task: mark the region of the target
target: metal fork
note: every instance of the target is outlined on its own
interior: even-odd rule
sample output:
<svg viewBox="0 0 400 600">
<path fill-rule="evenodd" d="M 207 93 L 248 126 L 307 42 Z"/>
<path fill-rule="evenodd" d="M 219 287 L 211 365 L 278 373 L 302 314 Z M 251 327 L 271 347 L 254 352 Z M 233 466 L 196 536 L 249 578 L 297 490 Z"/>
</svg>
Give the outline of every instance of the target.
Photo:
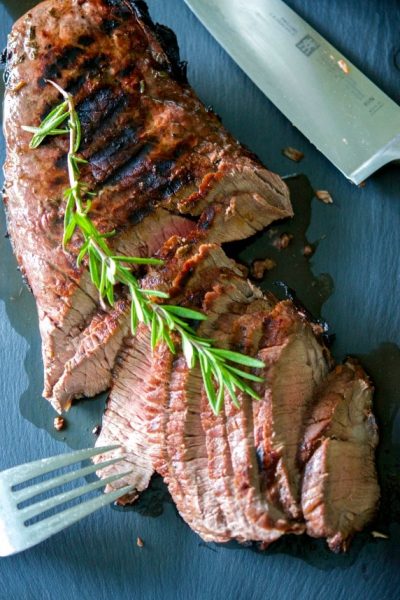
<svg viewBox="0 0 400 600">
<path fill-rule="evenodd" d="M 0 472 L 0 556 L 8 556 L 29 548 L 52 536 L 100 508 L 113 502 L 135 488 L 131 485 L 123 487 L 115 491 L 92 498 L 31 524 L 29 521 L 58 506 L 115 481 L 132 472 L 128 471 L 114 475 L 98 481 L 63 492 L 25 507 L 20 507 L 21 504 L 43 493 L 121 461 L 124 455 L 76 470 L 15 490 L 15 487 L 50 472 L 119 448 L 119 446 L 108 446 L 100 448 L 82 450 L 32 462 Z"/>
</svg>

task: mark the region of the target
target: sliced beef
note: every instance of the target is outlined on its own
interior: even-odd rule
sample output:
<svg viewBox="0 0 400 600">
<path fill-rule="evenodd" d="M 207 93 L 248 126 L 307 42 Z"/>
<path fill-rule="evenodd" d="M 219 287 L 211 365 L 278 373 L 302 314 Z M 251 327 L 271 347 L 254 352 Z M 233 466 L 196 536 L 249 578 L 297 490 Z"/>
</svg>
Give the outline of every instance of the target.
<svg viewBox="0 0 400 600">
<path fill-rule="evenodd" d="M 155 469 L 164 476 L 182 517 L 207 541 L 256 540 L 266 546 L 286 532 L 326 536 L 333 550 L 345 548 L 352 535 L 372 517 L 379 493 L 374 464 L 376 433 L 371 407 L 371 387 L 365 375 L 351 362 L 326 378 L 332 360 L 306 317 L 293 304 L 266 297 L 243 277 L 242 269 L 226 256 L 218 244 L 248 237 L 276 220 L 293 215 L 286 185 L 226 131 L 217 117 L 202 104 L 187 83 L 173 32 L 152 23 L 144 3 L 139 0 L 46 0 L 18 21 L 11 32 L 7 52 L 7 85 L 4 127 L 7 145 L 4 198 L 13 246 L 21 269 L 33 291 L 38 307 L 45 373 L 45 395 L 59 411 L 69 407 L 74 398 L 96 394 L 112 385 L 98 445 L 121 444 L 131 473 L 116 485 L 133 484 L 136 490 L 121 502 L 132 502 L 148 484 Z M 216 417 L 210 409 L 198 368 L 189 370 L 180 351 L 174 357 L 162 342 L 151 354 L 148 329 L 141 325 L 134 337 L 129 331 L 128 301 L 118 289 L 116 306 L 104 310 L 85 266 L 78 270 L 75 260 L 81 241 L 76 235 L 65 253 L 62 246 L 65 189 L 69 186 L 66 165 L 68 139 L 58 136 L 47 140 L 35 151 L 29 149 L 30 135 L 22 130 L 22 125 L 37 125 L 61 99 L 56 90 L 45 82 L 50 78 L 73 94 L 82 126 L 81 156 L 90 162 L 82 169 L 82 178 L 97 193 L 89 214 L 101 232 L 116 231 L 110 243 L 118 254 L 162 257 L 165 265 L 136 273 L 145 287 L 167 291 L 171 302 L 205 311 L 209 319 L 199 325 L 198 334 L 213 338 L 218 345 L 261 358 L 265 363 L 259 403 L 239 393 L 240 408 L 226 398 L 223 412 Z M 99 472 L 104 477 L 122 469 L 113 465 Z"/>
<path fill-rule="evenodd" d="M 360 531 L 371 521 L 376 512 L 380 495 L 375 464 L 374 454 L 378 439 L 376 423 L 372 411 L 373 388 L 370 381 L 360 366 L 352 361 L 347 361 L 344 365 L 336 367 L 320 388 L 317 395 L 318 399 L 309 416 L 303 442 L 301 456 L 306 463 L 302 488 L 302 506 L 308 534 L 314 537 L 326 537 L 330 548 L 336 552 L 347 549 L 349 543 L 355 532 Z"/>
<path fill-rule="evenodd" d="M 149 436 L 154 436 L 162 421 L 165 403 L 168 398 L 173 357 L 161 344 L 152 357 L 150 348 L 148 331 L 142 326 L 135 337 L 129 336 L 124 339 L 113 376 L 113 385 L 103 420 L 102 430 L 96 445 L 122 444 L 128 455 L 127 459 L 134 471 L 129 479 L 139 492 L 147 487 L 138 487 L 138 482 L 147 481 L 143 471 L 143 463 L 150 465 L 160 456 L 158 449 L 161 445 L 153 438 L 153 444 L 147 439 L 146 426 L 149 426 Z M 185 243 L 180 238 L 180 242 L 176 241 L 176 252 L 181 254 L 174 263 L 175 276 L 181 268 L 192 273 L 181 292 L 189 297 L 193 296 L 199 302 L 207 289 L 211 272 L 216 276 L 216 260 L 228 271 L 232 277 L 239 277 L 235 274 L 236 264 L 225 255 L 220 247 L 211 245 L 202 245 L 194 255 L 184 259 L 182 249 L 185 250 Z M 155 280 L 156 271 L 146 279 L 142 285 L 159 288 L 159 280 Z M 120 464 L 103 470 L 99 474 L 103 477 L 121 468 Z M 153 471 L 153 466 L 149 467 L 147 483 Z M 172 274 L 173 270 L 172 265 L 163 269 Z M 132 500 L 131 496 L 122 500 L 124 504 Z M 138 474 L 133 466 L 138 462 Z M 139 448 L 142 455 L 137 459 Z M 95 462 L 101 461 L 102 457 L 98 457 Z"/>
<path fill-rule="evenodd" d="M 225 398 L 225 413 L 217 417 L 212 413 L 205 394 L 199 369 L 189 370 L 183 357 L 178 355 L 175 360 L 161 343 L 153 358 L 151 372 L 153 376 L 141 385 L 146 399 L 141 405 L 140 413 L 147 422 L 148 444 L 145 451 L 150 458 L 155 469 L 165 478 L 181 516 L 206 540 L 223 542 L 233 538 L 241 541 L 255 540 L 268 544 L 287 532 L 300 533 L 305 529 L 303 523 L 294 521 L 266 489 L 264 478 L 265 471 L 259 467 L 258 454 L 254 436 L 253 401 L 244 394 L 240 395 L 241 409 L 235 408 L 229 399 Z M 268 328 L 263 326 L 274 307 L 275 301 L 264 298 L 261 293 L 242 277 L 234 262 L 227 258 L 219 246 L 186 244 L 176 239 L 168 242 L 162 251 L 171 253 L 164 267 L 151 271 L 142 284 L 168 290 L 183 305 L 200 308 L 207 314 L 208 320 L 201 324 L 199 334 L 213 337 L 222 346 L 255 355 L 265 342 Z M 143 422 L 137 422 L 138 430 L 130 423 L 129 434 L 126 438 L 126 423 L 116 420 L 110 409 L 115 410 L 114 392 L 112 392 L 104 420 L 103 432 L 98 444 L 114 443 L 123 437 L 125 449 L 129 451 L 129 444 L 136 445 L 136 432 L 140 440 L 143 435 Z M 291 319 L 302 324 L 302 319 L 292 307 Z M 119 426 L 125 428 L 121 436 L 118 430 Z M 289 313 L 290 303 L 283 303 Z M 130 478 L 136 482 L 135 470 Z M 298 337 L 305 335 L 299 328 Z M 132 406 L 128 397 L 125 405 Z"/>
</svg>

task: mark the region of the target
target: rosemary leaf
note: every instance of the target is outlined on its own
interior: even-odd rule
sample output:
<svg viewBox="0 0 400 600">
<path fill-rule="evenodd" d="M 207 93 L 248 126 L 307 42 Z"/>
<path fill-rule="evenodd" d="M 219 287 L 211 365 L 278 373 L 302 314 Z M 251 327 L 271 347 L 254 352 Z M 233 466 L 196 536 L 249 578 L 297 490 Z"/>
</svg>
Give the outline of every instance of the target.
<svg viewBox="0 0 400 600">
<path fill-rule="evenodd" d="M 193 369 L 196 363 L 195 356 L 194 348 L 187 336 L 185 334 L 181 334 L 182 344 L 182 350 L 185 357 L 186 362 L 189 369 Z"/>
<path fill-rule="evenodd" d="M 106 287 L 107 281 L 107 266 L 105 262 L 105 261 L 102 262 L 101 271 L 100 282 L 99 289 L 99 293 L 101 298 L 104 298 L 105 294 Z"/>
<path fill-rule="evenodd" d="M 77 263 L 77 267 L 80 268 L 82 262 L 86 255 L 88 251 L 89 241 L 86 241 L 82 246 L 78 255 L 76 263 Z"/>
<path fill-rule="evenodd" d="M 234 373 L 240 377 L 254 382 L 262 383 L 264 380 L 264 378 L 260 377 L 234 367 L 226 364 L 225 367 L 230 372 Z"/>
<path fill-rule="evenodd" d="M 188 319 L 203 321 L 203 320 L 207 320 L 207 316 L 195 310 L 194 310 L 179 306 L 168 305 L 164 305 L 164 310 L 178 316 Z"/>
<path fill-rule="evenodd" d="M 98 265 L 97 258 L 93 250 L 89 247 L 89 268 L 92 281 L 97 288 L 99 289 L 100 285 L 100 278 Z"/>
<path fill-rule="evenodd" d="M 65 224 L 63 240 L 63 247 L 65 248 L 73 236 L 75 232 L 76 226 L 77 226 L 75 216 L 71 215 L 70 219 L 68 224 Z"/>
<path fill-rule="evenodd" d="M 159 290 L 154 289 L 152 290 L 148 290 L 141 288 L 141 292 L 143 295 L 156 297 L 164 299 L 168 299 L 169 298 L 169 294 L 166 293 Z"/>
<path fill-rule="evenodd" d="M 213 351 L 215 355 L 230 361 L 246 366 L 256 368 L 264 368 L 265 366 L 264 362 L 258 359 L 242 354 L 228 350 L 216 348 Z"/>
<path fill-rule="evenodd" d="M 218 391 L 216 401 L 215 411 L 217 415 L 220 413 L 223 404 L 224 398 L 225 387 L 224 382 L 224 378 L 221 370 L 217 370 L 216 377 L 218 381 Z"/>
<path fill-rule="evenodd" d="M 175 346 L 173 342 L 170 334 L 168 330 L 164 328 L 163 333 L 163 340 L 167 345 L 172 354 L 175 354 L 176 352 Z"/>
<path fill-rule="evenodd" d="M 131 305 L 131 309 L 130 313 L 131 317 L 131 331 L 133 335 L 135 335 L 137 330 L 138 322 L 138 316 L 136 311 L 134 302 L 132 302 Z"/>
<path fill-rule="evenodd" d="M 112 256 L 112 259 L 118 262 L 122 262 L 126 263 L 142 265 L 162 265 L 165 263 L 162 260 L 153 258 L 131 257 L 125 256 Z"/>
<path fill-rule="evenodd" d="M 106 262 L 106 267 L 107 277 L 110 282 L 114 285 L 116 284 L 116 279 L 117 267 L 115 262 L 111 259 L 109 259 L 108 265 Z"/>
<path fill-rule="evenodd" d="M 114 306 L 114 287 L 111 281 L 110 283 L 106 289 L 106 294 L 108 302 L 110 306 Z"/>
<path fill-rule="evenodd" d="M 236 408 L 240 408 L 240 404 L 238 400 L 237 396 L 235 392 L 235 388 L 231 380 L 228 375 L 227 377 L 224 377 L 224 382 L 226 389 L 227 389 L 233 403 Z"/>
<path fill-rule="evenodd" d="M 216 392 L 212 380 L 210 368 L 209 364 L 203 355 L 199 353 L 199 359 L 202 377 L 206 394 L 212 409 L 216 415 L 216 400 L 217 402 Z"/>
</svg>

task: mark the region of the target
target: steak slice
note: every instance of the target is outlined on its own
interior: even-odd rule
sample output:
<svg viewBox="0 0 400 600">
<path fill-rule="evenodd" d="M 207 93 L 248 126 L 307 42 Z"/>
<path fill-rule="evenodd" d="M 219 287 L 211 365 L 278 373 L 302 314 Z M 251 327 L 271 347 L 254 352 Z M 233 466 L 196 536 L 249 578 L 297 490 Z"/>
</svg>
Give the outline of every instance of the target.
<svg viewBox="0 0 400 600">
<path fill-rule="evenodd" d="M 270 314 L 265 315 L 260 325 L 264 334 L 260 343 L 259 356 L 266 366 L 264 376 L 267 384 L 263 393 L 264 402 L 254 404 L 255 441 L 266 488 L 271 495 L 270 500 L 281 505 L 289 517 L 296 519 L 301 518 L 300 495 L 301 472 L 297 457 L 304 430 L 304 422 L 312 404 L 316 388 L 326 375 L 330 364 L 330 358 L 325 348 L 316 336 L 310 323 L 288 300 L 277 304 Z"/>
<path fill-rule="evenodd" d="M 57 406 L 59 410 L 69 410 L 73 399 L 84 397 L 92 397 L 109 388 L 112 383 L 112 373 L 116 359 L 123 343 L 130 330 L 130 304 L 125 299 L 117 302 L 114 309 L 106 313 L 97 313 L 80 337 L 79 344 L 73 357 L 66 362 L 63 372 L 53 389 L 53 405 Z"/>
<path fill-rule="evenodd" d="M 355 533 L 362 530 L 372 519 L 376 512 L 380 495 L 375 464 L 375 450 L 378 440 L 377 429 L 372 410 L 373 388 L 369 379 L 359 365 L 353 361 L 349 360 L 343 365 L 336 367 L 319 389 L 318 399 L 309 416 L 301 454 L 306 463 L 302 488 L 302 506 L 308 534 L 314 537 L 326 537 L 330 548 L 336 552 L 346 549 Z"/>
<path fill-rule="evenodd" d="M 192 217 L 206 240 L 225 241 L 243 238 L 263 228 L 275 219 L 293 215 L 287 189 L 280 178 L 267 171 L 254 156 L 229 135 L 214 114 L 203 106 L 187 83 L 174 35 L 165 28 L 153 25 L 143 2 L 99 0 L 76 2 L 72 0 L 48 0 L 37 6 L 15 24 L 9 38 L 7 51 L 5 111 L 4 128 L 7 146 L 4 201 L 7 209 L 9 230 L 17 259 L 36 299 L 41 329 L 45 376 L 44 394 L 59 411 L 72 401 L 63 382 L 53 391 L 65 369 L 69 370 L 81 343 L 78 339 L 98 316 L 98 297 L 85 271 L 75 267 L 75 256 L 79 246 L 78 238 L 64 253 L 61 245 L 64 209 L 63 190 L 69 187 L 66 165 L 67 140 L 63 137 L 50 138 L 35 151 L 29 150 L 30 135 L 22 130 L 22 125 L 36 125 L 60 100 L 57 91 L 44 80 L 51 79 L 73 94 L 82 125 L 82 156 L 90 161 L 82 176 L 98 194 L 92 205 L 91 216 L 101 231 L 116 230 L 115 247 L 125 251 L 154 253 L 167 237 L 158 235 L 167 229 L 165 211 Z M 158 220 L 160 227 L 150 245 L 146 241 L 138 250 L 134 232 L 140 223 L 150 228 Z M 64 388 L 62 400 L 57 398 L 59 388 Z M 145 218 L 151 213 L 156 215 L 151 222 Z"/>
<path fill-rule="evenodd" d="M 99 447 L 116 444 L 120 445 L 125 456 L 124 462 L 106 467 L 97 473 L 103 478 L 120 472 L 130 470 L 130 474 L 118 480 L 117 487 L 122 487 L 126 485 L 135 485 L 135 491 L 125 496 L 121 503 L 131 503 L 138 497 L 138 493 L 147 488 L 154 470 L 148 447 L 145 416 L 146 412 L 146 397 L 145 392 L 148 380 L 152 377 L 152 359 L 150 351 L 150 335 L 147 327 L 140 325 L 135 337 L 129 336 L 125 339 L 124 344 L 117 360 L 117 364 L 113 374 L 113 385 L 103 418 L 102 428 L 96 444 Z M 119 454 L 121 450 L 116 450 L 104 455 L 98 455 L 93 459 L 96 464 L 102 461 Z M 107 491 L 112 487 L 108 486 Z"/>
</svg>

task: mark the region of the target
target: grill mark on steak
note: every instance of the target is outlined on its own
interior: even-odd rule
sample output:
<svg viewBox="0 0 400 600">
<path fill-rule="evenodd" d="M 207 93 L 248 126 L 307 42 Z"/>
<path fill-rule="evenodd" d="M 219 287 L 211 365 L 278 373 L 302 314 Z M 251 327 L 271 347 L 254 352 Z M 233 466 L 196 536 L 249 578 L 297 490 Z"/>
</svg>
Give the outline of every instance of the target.
<svg viewBox="0 0 400 600">
<path fill-rule="evenodd" d="M 130 17 L 132 13 L 132 10 L 130 0 L 101 0 L 106 6 L 111 8 L 114 15 L 122 20 L 124 20 Z"/>
<path fill-rule="evenodd" d="M 78 44 L 82 46 L 87 47 L 91 46 L 95 41 L 95 38 L 89 35 L 81 35 L 78 39 Z"/>
<path fill-rule="evenodd" d="M 101 28 L 106 34 L 110 34 L 111 33 L 121 25 L 121 21 L 120 21 L 113 19 L 104 19 L 101 24 Z"/>
<path fill-rule="evenodd" d="M 154 147 L 152 143 L 146 143 L 140 148 L 139 152 L 113 173 L 103 183 L 104 186 L 115 186 L 116 184 L 120 184 L 120 189 L 123 190 L 128 188 L 133 183 L 130 178 L 134 177 L 140 172 L 144 170 L 149 159 L 149 155 L 153 148 Z"/>
<path fill-rule="evenodd" d="M 112 117 L 119 110 L 124 106 L 127 100 L 127 96 L 115 94 L 114 90 L 108 87 L 101 87 L 81 101 L 77 106 L 76 110 L 81 123 L 84 144 L 81 149 L 84 149 L 92 138 L 95 131 Z"/>
<path fill-rule="evenodd" d="M 84 54 L 85 50 L 78 46 L 68 45 L 63 48 L 60 55 L 51 63 L 46 65 L 43 71 L 43 80 L 55 80 L 61 77 L 62 72 L 67 69 L 71 68 L 76 62 L 78 58 Z"/>
<path fill-rule="evenodd" d="M 124 130 L 110 141 L 106 147 L 96 152 L 90 156 L 90 171 L 96 182 L 98 184 L 108 179 L 113 172 L 119 167 L 124 164 L 139 152 L 142 146 L 139 141 L 139 128 L 131 125 Z"/>
</svg>

